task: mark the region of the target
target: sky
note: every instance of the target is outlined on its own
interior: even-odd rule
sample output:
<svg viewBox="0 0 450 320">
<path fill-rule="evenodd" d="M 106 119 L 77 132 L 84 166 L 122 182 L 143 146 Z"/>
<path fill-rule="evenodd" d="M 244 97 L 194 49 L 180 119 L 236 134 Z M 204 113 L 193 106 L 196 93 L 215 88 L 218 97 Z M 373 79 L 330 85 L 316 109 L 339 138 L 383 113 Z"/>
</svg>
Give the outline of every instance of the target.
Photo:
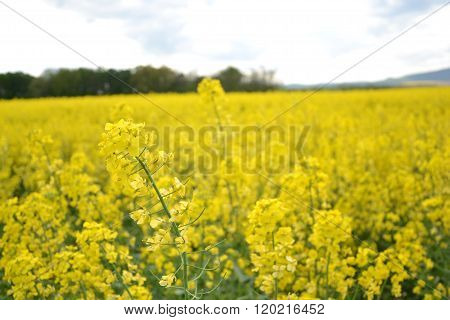
<svg viewBox="0 0 450 320">
<path fill-rule="evenodd" d="M 246 72 L 262 69 L 275 70 L 277 80 L 286 84 L 292 83 L 311 84 L 327 82 L 341 72 L 446 2 L 430 0 L 363 0 L 357 1 L 313 0 L 197 0 L 0 0 L 0 73 L 22 71 L 37 76 L 47 69 L 89 67 L 95 67 L 4 6 L 5 3 L 98 65 L 107 68 L 132 68 L 138 65 L 168 66 L 179 71 L 208 75 L 232 65 Z M 370 81 L 450 67 L 450 4 L 443 9 L 384 48 L 340 78 L 335 82 Z"/>
</svg>

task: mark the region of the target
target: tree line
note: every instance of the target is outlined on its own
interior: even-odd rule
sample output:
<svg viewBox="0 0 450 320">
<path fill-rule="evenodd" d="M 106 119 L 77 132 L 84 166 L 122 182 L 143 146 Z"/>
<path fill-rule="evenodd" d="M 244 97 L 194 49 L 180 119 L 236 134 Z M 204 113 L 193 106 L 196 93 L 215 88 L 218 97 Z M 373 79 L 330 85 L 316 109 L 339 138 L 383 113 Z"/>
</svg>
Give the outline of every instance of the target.
<svg viewBox="0 0 450 320">
<path fill-rule="evenodd" d="M 0 74 L 0 99 L 67 96 L 99 95 L 116 94 L 126 94 L 135 92 L 134 88 L 142 93 L 155 92 L 191 92 L 196 90 L 197 85 L 203 77 L 195 74 L 185 74 L 164 66 L 158 68 L 148 65 L 134 68 L 121 70 L 111 69 L 91 69 L 85 68 L 48 70 L 37 77 L 21 72 L 11 72 Z M 253 71 L 249 74 L 245 74 L 238 69 L 231 66 L 213 75 L 213 77 L 220 80 L 226 91 L 264 91 L 276 89 L 280 86 L 274 81 L 274 72 L 265 70 Z"/>
</svg>

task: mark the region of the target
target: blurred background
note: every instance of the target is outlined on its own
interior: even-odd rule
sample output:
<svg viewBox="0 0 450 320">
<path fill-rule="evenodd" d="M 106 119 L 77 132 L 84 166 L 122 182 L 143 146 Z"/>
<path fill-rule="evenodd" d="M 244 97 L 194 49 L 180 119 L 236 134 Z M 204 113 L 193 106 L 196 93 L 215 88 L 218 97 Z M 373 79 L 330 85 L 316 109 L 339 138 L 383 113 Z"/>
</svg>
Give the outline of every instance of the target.
<svg viewBox="0 0 450 320">
<path fill-rule="evenodd" d="M 111 73 L 142 92 L 192 92 L 203 75 L 220 78 L 226 91 L 261 91 L 277 89 L 310 89 L 328 82 L 343 71 L 443 5 L 445 1 L 426 0 L 302 1 L 249 0 L 245 1 L 201 0 L 197 1 L 149 0 L 33 0 L 1 0 L 0 5 L 0 98 L 52 96 L 68 96 L 131 93 L 132 89 L 115 80 Z M 450 10 L 445 7 L 333 82 L 329 87 L 379 87 L 413 85 L 448 85 L 450 81 L 450 35 Z M 29 19 L 93 62 L 93 64 L 71 51 L 19 15 Z"/>
</svg>

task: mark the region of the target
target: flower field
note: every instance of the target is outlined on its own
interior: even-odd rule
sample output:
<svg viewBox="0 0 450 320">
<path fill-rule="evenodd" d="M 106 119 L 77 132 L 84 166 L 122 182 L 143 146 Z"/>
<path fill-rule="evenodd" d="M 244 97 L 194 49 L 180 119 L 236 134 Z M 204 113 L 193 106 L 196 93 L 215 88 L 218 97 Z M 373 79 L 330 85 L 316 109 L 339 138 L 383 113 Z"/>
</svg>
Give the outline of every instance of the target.
<svg viewBox="0 0 450 320">
<path fill-rule="evenodd" d="M 306 92 L 226 93 L 217 81 L 206 79 L 199 84 L 198 93 L 182 94 L 119 95 L 96 97 L 0 100 L 0 299 L 445 299 L 449 296 L 450 228 L 450 88 L 415 88 Z M 295 106 L 280 116 L 289 106 Z"/>
</svg>

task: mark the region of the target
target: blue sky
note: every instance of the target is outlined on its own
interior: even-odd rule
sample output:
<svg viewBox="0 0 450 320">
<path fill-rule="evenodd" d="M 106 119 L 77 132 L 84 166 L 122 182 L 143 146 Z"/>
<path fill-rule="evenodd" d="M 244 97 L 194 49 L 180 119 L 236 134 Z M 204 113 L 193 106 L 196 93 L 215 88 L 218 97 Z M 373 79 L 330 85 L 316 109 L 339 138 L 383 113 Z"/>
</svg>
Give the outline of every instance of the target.
<svg viewBox="0 0 450 320">
<path fill-rule="evenodd" d="M 262 68 L 276 70 L 277 79 L 285 83 L 312 83 L 325 82 L 444 3 L 446 1 L 422 0 L 399 1 L 395 0 L 339 1 L 227 0 L 95 0 L 2 0 L 101 66 L 115 68 L 129 68 L 141 64 L 166 65 L 182 71 L 209 74 L 233 64 L 245 71 Z M 375 80 L 450 66 L 450 5 L 344 76 L 339 81 Z M 0 4 L 0 72 L 20 70 L 37 75 L 47 68 L 71 67 L 93 67 Z"/>
</svg>

